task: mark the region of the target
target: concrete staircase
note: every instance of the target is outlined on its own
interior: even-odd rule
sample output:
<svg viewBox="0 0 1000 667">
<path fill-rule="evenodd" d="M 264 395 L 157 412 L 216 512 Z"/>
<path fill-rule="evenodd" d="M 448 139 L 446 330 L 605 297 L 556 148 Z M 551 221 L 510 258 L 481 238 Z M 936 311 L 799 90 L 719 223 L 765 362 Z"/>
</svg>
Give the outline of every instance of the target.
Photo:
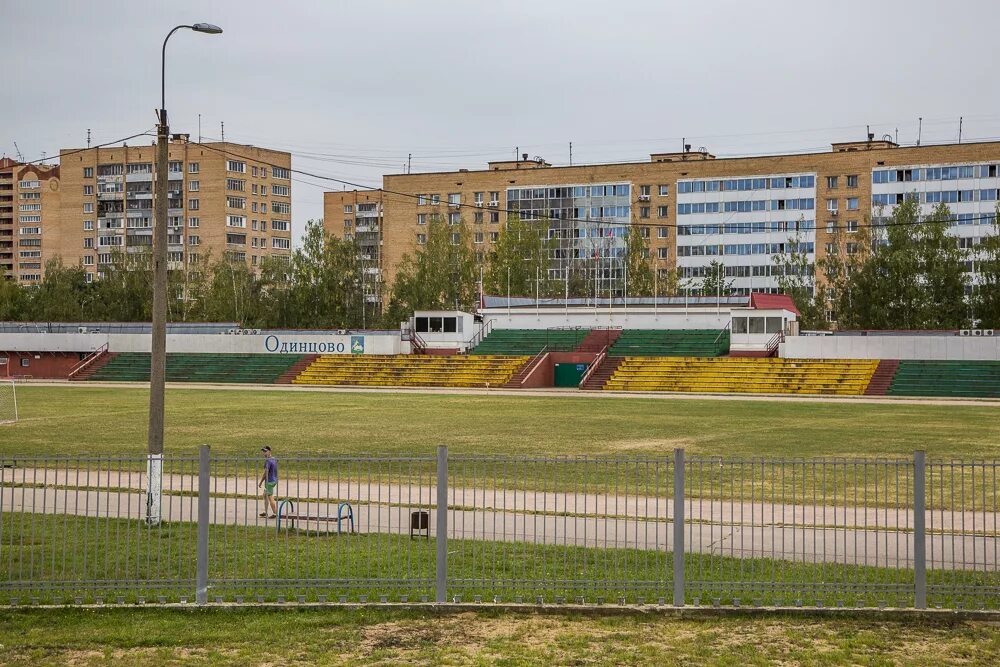
<svg viewBox="0 0 1000 667">
<path fill-rule="evenodd" d="M 882 396 L 886 395 L 900 364 L 899 360 L 880 360 L 878 365 L 864 393 L 865 395 L 874 396 Z"/>
<path fill-rule="evenodd" d="M 532 370 L 534 370 L 547 353 L 545 352 L 540 352 L 524 362 L 506 383 L 502 385 L 505 388 L 521 388 L 521 386 Z"/>
<path fill-rule="evenodd" d="M 589 376 L 581 388 L 585 390 L 600 390 L 617 369 L 624 359 L 624 357 L 614 357 L 606 356 L 601 362 L 599 367 Z"/>
<path fill-rule="evenodd" d="M 314 362 L 320 355 L 315 354 L 304 356 L 285 371 L 275 382 L 277 384 L 291 384 L 294 379 Z"/>
<path fill-rule="evenodd" d="M 75 375 L 69 378 L 72 381 L 86 381 L 94 374 L 104 366 L 114 359 L 118 354 L 105 351 L 96 358 L 85 368 Z"/>
<path fill-rule="evenodd" d="M 574 352 L 599 353 L 606 347 L 610 348 L 618 339 L 622 333 L 622 329 L 591 329 L 575 349 Z"/>
</svg>

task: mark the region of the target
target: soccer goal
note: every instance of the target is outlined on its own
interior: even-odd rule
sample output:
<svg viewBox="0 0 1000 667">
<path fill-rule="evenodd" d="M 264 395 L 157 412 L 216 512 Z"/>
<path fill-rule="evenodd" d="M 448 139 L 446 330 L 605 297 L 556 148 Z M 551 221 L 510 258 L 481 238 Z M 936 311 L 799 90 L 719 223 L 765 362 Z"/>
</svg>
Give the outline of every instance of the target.
<svg viewBox="0 0 1000 667">
<path fill-rule="evenodd" d="M 18 414 L 15 383 L 11 380 L 0 380 L 0 424 L 4 424 L 17 422 L 18 418 Z"/>
</svg>

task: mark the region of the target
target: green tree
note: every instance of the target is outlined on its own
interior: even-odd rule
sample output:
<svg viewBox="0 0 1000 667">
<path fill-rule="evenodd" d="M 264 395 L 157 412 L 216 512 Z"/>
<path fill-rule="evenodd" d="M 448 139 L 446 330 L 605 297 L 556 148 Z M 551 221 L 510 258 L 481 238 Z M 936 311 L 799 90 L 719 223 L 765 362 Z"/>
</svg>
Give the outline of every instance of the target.
<svg viewBox="0 0 1000 667">
<path fill-rule="evenodd" d="M 260 326 L 261 322 L 260 298 L 261 294 L 260 285 L 255 274 L 247 266 L 245 262 L 223 257 L 209 267 L 210 277 L 207 278 L 204 292 L 201 297 L 200 313 L 206 322 L 235 322 L 246 327 Z"/>
<path fill-rule="evenodd" d="M 648 233 L 649 228 L 633 224 L 629 229 L 626 239 L 625 266 L 628 293 L 634 296 L 653 296 L 653 272 L 650 260 L 650 251 L 648 241 L 643 235 L 643 230 Z"/>
<path fill-rule="evenodd" d="M 13 280 L 0 278 L 0 321 L 22 321 L 26 319 L 30 304 L 30 294 L 26 288 Z"/>
<path fill-rule="evenodd" d="M 825 316 L 826 290 L 823 285 L 816 286 L 815 275 L 815 267 L 804 247 L 804 240 L 800 232 L 793 237 L 789 238 L 784 245 L 783 252 L 774 256 L 773 261 L 778 274 L 778 285 L 784 294 L 790 296 L 800 312 L 800 327 L 809 330 L 825 330 L 829 325 Z"/>
<path fill-rule="evenodd" d="M 414 310 L 449 310 L 456 309 L 470 311 L 476 307 L 478 298 L 478 266 L 471 246 L 468 229 L 464 221 L 457 225 L 448 224 L 436 217 L 429 220 L 426 243 L 414 252 L 405 254 L 398 265 L 391 296 L 384 318 L 387 326 L 397 325 L 409 317 Z"/>
<path fill-rule="evenodd" d="M 94 298 L 92 310 L 87 314 L 87 318 L 103 321 L 134 322 L 147 322 L 151 320 L 152 304 L 152 285 L 151 252 L 126 253 L 116 249 L 112 253 L 112 263 L 101 267 L 102 275 L 93 285 Z M 168 307 L 173 305 L 173 299 L 168 299 Z"/>
<path fill-rule="evenodd" d="M 266 291 L 282 296 L 278 304 L 271 299 L 271 308 L 285 310 L 282 319 L 290 326 L 309 328 L 356 328 L 370 323 L 371 314 L 365 311 L 366 305 L 362 290 L 364 274 L 356 243 L 325 235 L 321 221 L 309 221 L 301 248 L 294 252 L 289 266 L 285 267 L 289 281 L 283 285 L 280 267 L 270 266 L 261 273 Z"/>
<path fill-rule="evenodd" d="M 515 215 L 510 215 L 494 247 L 484 275 L 484 292 L 501 296 L 509 293 L 516 296 L 534 296 L 537 288 L 540 294 L 546 295 L 557 288 L 549 285 L 548 273 L 550 252 L 554 245 L 554 239 L 547 239 L 548 220 L 526 221 Z"/>
<path fill-rule="evenodd" d="M 712 260 L 708 268 L 700 286 L 700 291 L 702 295 L 709 296 L 729 296 L 734 285 L 733 280 L 728 280 L 725 274 L 725 266 L 717 260 Z"/>
<path fill-rule="evenodd" d="M 919 320 L 919 329 L 946 329 L 967 327 L 970 320 L 969 305 L 966 300 L 966 286 L 968 281 L 964 264 L 967 252 L 959 247 L 958 239 L 948 234 L 953 218 L 950 210 L 946 204 L 940 204 L 919 224 L 917 237 L 920 262 L 920 276 L 924 294 Z"/>
<path fill-rule="evenodd" d="M 57 321 L 70 322 L 87 320 L 94 311 L 94 287 L 86 282 L 86 273 L 82 267 L 74 267 L 64 266 L 58 257 L 46 263 L 44 279 L 40 285 L 32 289 L 30 305 L 26 313 L 26 319 L 41 321 Z"/>
<path fill-rule="evenodd" d="M 1000 206 L 994 216 L 992 234 L 982 237 L 979 249 L 979 258 L 977 264 L 978 281 L 975 287 L 974 302 L 976 325 L 985 328 L 1000 328 L 1000 214 Z"/>
</svg>

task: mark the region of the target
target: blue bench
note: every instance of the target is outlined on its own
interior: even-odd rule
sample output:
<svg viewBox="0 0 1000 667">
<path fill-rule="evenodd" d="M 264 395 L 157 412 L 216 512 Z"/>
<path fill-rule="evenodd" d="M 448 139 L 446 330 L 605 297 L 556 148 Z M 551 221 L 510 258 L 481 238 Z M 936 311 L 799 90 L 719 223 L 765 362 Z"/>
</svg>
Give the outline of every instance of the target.
<svg viewBox="0 0 1000 667">
<path fill-rule="evenodd" d="M 336 517 L 315 515 L 300 515 L 295 512 L 294 500 L 284 499 L 279 503 L 276 516 L 277 522 L 277 531 L 281 529 L 282 519 L 286 522 L 286 528 L 295 528 L 296 521 L 307 522 L 311 521 L 320 522 L 337 522 L 337 534 L 342 533 L 342 521 L 348 521 L 350 526 L 349 533 L 355 533 L 354 511 L 350 503 L 342 502 L 338 505 Z"/>
</svg>

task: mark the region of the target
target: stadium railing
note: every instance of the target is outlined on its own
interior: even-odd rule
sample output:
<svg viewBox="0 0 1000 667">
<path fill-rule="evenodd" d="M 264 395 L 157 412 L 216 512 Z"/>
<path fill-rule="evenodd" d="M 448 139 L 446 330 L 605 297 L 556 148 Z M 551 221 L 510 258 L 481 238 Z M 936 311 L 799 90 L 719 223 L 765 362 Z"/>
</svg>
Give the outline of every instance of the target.
<svg viewBox="0 0 1000 667">
<path fill-rule="evenodd" d="M 1000 609 L 997 461 L 934 461 L 917 452 L 909 459 L 807 459 L 688 457 L 680 448 L 667 457 L 521 457 L 450 454 L 444 446 L 431 455 L 280 457 L 277 498 L 294 501 L 293 521 L 261 516 L 260 458 L 215 456 L 204 446 L 196 457 L 169 455 L 164 461 L 162 516 L 147 521 L 145 457 L 0 457 L 0 605 L 70 604 L 469 603 L 621 604 L 672 607 L 691 606 Z M 352 508 L 353 527 L 336 520 L 346 503 Z"/>
</svg>

